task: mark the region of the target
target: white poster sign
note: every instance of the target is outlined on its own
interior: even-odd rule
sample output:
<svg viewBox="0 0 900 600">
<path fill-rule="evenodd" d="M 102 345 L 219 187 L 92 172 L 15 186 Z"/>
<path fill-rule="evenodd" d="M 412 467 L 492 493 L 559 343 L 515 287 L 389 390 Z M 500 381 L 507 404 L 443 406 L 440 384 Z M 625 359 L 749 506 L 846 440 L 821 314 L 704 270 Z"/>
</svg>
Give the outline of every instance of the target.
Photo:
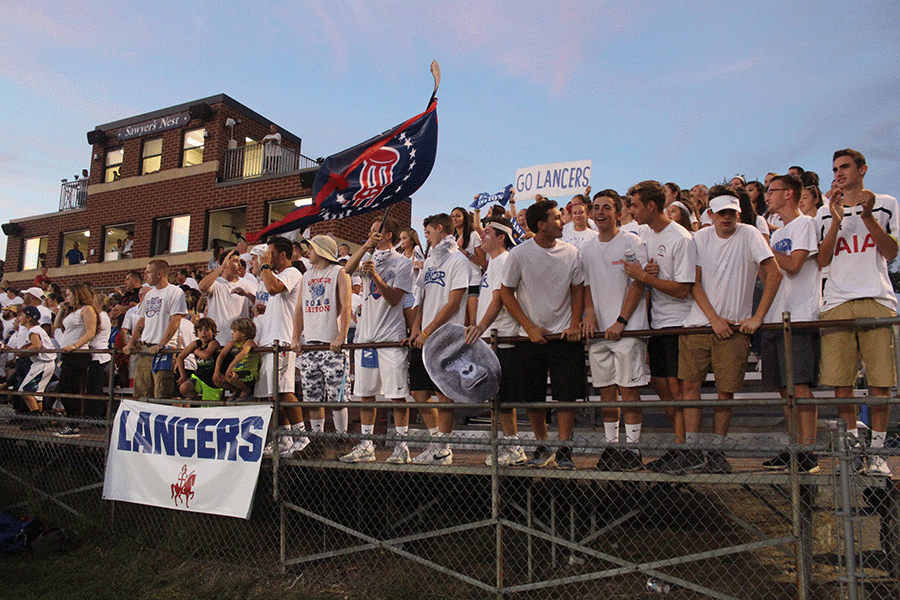
<svg viewBox="0 0 900 600">
<path fill-rule="evenodd" d="M 562 196 L 572 196 L 583 193 L 590 184 L 591 168 L 592 160 L 579 161 L 538 165 L 517 170 L 515 180 L 515 197 L 516 201 L 533 199 L 538 194 L 546 198 L 552 198 Z"/>
<path fill-rule="evenodd" d="M 209 408 L 185 408 L 122 400 L 113 425 L 102 498 L 109 500 L 118 500 L 194 512 L 249 518 L 272 410 L 271 405 L 237 406 Z"/>
</svg>

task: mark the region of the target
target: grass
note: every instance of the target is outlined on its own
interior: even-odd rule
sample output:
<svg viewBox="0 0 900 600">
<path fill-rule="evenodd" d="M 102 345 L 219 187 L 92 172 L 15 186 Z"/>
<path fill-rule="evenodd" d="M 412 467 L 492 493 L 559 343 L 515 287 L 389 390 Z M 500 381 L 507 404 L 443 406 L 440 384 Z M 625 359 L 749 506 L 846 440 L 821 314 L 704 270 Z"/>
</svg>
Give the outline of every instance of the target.
<svg viewBox="0 0 900 600">
<path fill-rule="evenodd" d="M 113 546 L 107 541 L 97 540 L 68 551 L 47 556 L 24 554 L 0 560 L 0 599 L 34 600 L 96 600 L 110 598 L 127 598 L 131 600 L 194 600 L 247 600 L 278 598 L 302 600 L 329 600 L 348 596 L 331 594 L 326 590 L 309 590 L 301 578 L 240 569 L 234 567 L 194 561 L 184 561 L 170 555 L 145 550 L 133 543 L 125 542 Z"/>
</svg>

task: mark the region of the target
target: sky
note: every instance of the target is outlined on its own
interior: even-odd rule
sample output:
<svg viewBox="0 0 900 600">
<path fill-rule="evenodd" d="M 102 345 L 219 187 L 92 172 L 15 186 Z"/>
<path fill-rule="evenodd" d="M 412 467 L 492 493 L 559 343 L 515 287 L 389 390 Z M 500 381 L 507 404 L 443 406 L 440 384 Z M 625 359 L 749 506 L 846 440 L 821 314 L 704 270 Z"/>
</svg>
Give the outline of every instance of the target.
<svg viewBox="0 0 900 600">
<path fill-rule="evenodd" d="M 437 59 L 443 72 L 438 98 L 439 137 L 437 159 L 430 178 L 413 197 L 413 226 L 427 215 L 469 205 L 476 193 L 497 191 L 513 181 L 516 169 L 546 163 L 592 159 L 592 189 L 614 188 L 621 192 L 641 180 L 672 181 L 688 188 L 697 183 L 713 184 L 738 174 L 761 180 L 768 171 L 783 173 L 793 164 L 818 172 L 827 188 L 833 150 L 851 146 L 868 158 L 867 187 L 878 193 L 900 195 L 900 4 L 894 2 L 705 2 L 480 0 L 476 2 L 428 1 L 132 2 L 12 2 L 0 5 L 0 97 L 6 117 L 0 120 L 0 222 L 58 210 L 60 182 L 89 166 L 91 149 L 85 134 L 97 125 L 222 93 L 230 96 L 303 139 L 302 153 L 312 158 L 333 155 L 424 111 L 434 85 L 428 67 Z M 6 238 L 0 234 L 0 255 L 5 256 Z"/>
</svg>

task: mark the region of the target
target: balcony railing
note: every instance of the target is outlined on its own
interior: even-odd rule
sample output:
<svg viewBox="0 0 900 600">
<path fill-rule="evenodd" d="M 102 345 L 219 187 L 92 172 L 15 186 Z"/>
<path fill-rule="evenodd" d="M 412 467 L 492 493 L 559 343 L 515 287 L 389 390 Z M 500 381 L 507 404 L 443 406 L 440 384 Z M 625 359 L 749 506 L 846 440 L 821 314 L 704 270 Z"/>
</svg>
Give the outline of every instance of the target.
<svg viewBox="0 0 900 600">
<path fill-rule="evenodd" d="M 278 144 L 265 144 L 257 143 L 232 149 L 226 151 L 224 166 L 223 180 L 247 179 L 274 173 L 284 173 L 311 168 L 317 168 L 319 163 L 291 148 Z"/>
<path fill-rule="evenodd" d="M 59 210 L 62 211 L 85 207 L 86 201 L 88 182 L 86 179 L 79 179 L 70 182 L 65 180 L 62 181 Z"/>
</svg>

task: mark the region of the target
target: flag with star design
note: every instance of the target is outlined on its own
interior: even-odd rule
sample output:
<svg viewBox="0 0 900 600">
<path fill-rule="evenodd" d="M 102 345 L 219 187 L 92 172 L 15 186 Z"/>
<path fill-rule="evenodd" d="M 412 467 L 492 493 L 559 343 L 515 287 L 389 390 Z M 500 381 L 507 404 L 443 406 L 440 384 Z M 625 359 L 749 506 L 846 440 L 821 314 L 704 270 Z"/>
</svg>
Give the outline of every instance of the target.
<svg viewBox="0 0 900 600">
<path fill-rule="evenodd" d="M 437 144 L 437 100 L 433 98 L 426 111 L 387 131 L 363 143 L 326 158 L 319 168 L 314 179 L 312 204 L 297 208 L 281 220 L 248 237 L 251 241 L 304 228 L 321 221 L 346 218 L 385 208 L 409 197 L 421 187 L 429 176 L 435 161 Z"/>
</svg>

